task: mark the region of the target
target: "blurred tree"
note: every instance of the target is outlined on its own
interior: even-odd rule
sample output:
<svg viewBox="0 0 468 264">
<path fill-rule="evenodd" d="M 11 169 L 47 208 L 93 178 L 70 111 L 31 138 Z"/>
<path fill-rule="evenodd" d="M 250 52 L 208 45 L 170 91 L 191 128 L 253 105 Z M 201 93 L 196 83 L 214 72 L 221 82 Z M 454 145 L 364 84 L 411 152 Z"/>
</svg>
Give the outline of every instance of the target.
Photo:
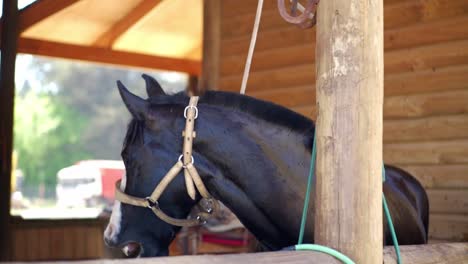
<svg viewBox="0 0 468 264">
<path fill-rule="evenodd" d="M 85 158 L 96 159 L 120 159 L 121 146 L 130 116 L 121 100 L 115 84 L 117 80 L 121 80 L 132 92 L 146 98 L 145 84 L 141 76 L 142 71 L 111 67 L 94 64 L 73 61 L 32 56 L 23 56 L 17 72 L 18 85 L 15 118 L 15 147 L 18 151 L 19 168 L 23 170 L 25 177 L 25 184 L 47 183 L 49 191 L 55 189 L 56 175 L 58 170 Z M 144 71 L 157 79 L 168 93 L 174 93 L 185 89 L 187 84 L 187 76 L 183 74 Z"/>
<path fill-rule="evenodd" d="M 66 164 L 71 164 L 77 160 L 89 158 L 90 154 L 85 151 L 79 143 L 80 136 L 87 121 L 83 116 L 62 104 L 54 100 L 46 93 L 42 92 L 38 94 L 31 90 L 20 96 L 18 96 L 15 102 L 15 108 L 14 145 L 18 155 L 18 166 L 23 172 L 25 176 L 25 184 L 30 185 L 36 185 L 40 183 L 50 186 L 55 186 L 56 182 L 56 172 Z"/>
<path fill-rule="evenodd" d="M 35 69 L 36 75 L 42 87 L 48 87 L 57 94 L 53 95 L 59 102 L 89 118 L 89 122 L 83 131 L 81 138 L 82 142 L 86 142 L 85 146 L 86 150 L 93 154 L 95 159 L 120 159 L 121 145 L 130 116 L 121 99 L 116 87 L 116 81 L 120 80 L 133 92 L 146 99 L 145 85 L 141 75 L 142 71 L 91 64 L 57 59 L 53 60 L 34 56 L 30 67 Z M 187 84 L 187 75 L 162 72 L 147 72 L 160 82 L 163 88 L 169 93 L 173 93 L 184 90 Z"/>
</svg>

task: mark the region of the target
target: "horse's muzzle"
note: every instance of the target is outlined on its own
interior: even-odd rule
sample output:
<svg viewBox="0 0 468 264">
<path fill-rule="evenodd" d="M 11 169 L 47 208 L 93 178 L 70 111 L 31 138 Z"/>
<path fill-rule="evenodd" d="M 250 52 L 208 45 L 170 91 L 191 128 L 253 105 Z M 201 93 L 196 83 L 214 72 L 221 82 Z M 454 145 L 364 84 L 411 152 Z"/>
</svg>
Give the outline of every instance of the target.
<svg viewBox="0 0 468 264">
<path fill-rule="evenodd" d="M 142 249 L 140 244 L 135 242 L 130 242 L 122 248 L 122 251 L 125 255 L 126 256 L 130 258 L 134 258 L 138 257 L 141 253 Z"/>
</svg>

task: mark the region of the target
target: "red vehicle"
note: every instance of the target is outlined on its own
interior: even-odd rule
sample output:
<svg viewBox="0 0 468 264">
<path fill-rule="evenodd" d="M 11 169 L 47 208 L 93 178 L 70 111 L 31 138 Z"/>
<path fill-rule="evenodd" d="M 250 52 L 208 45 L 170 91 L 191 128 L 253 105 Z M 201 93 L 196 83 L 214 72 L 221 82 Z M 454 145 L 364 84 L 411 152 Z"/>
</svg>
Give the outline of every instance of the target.
<svg viewBox="0 0 468 264">
<path fill-rule="evenodd" d="M 57 205 L 67 207 L 93 207 L 101 204 L 108 205 L 112 203 L 114 199 L 114 190 L 115 182 L 121 178 L 125 172 L 125 168 L 123 162 L 118 160 L 85 160 L 60 170 L 57 175 L 57 185 L 56 189 L 57 197 Z"/>
</svg>

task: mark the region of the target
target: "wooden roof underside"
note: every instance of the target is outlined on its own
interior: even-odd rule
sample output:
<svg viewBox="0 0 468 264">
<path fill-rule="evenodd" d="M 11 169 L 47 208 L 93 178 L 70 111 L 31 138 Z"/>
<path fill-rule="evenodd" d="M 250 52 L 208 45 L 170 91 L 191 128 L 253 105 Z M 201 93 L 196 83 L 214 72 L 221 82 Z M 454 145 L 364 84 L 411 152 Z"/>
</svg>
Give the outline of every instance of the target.
<svg viewBox="0 0 468 264">
<path fill-rule="evenodd" d="M 197 76 L 201 70 L 202 44 L 203 5 L 202 0 L 118 0 L 39 0 L 20 11 L 19 24 L 20 37 L 18 43 L 18 52 L 39 55 L 120 65 L 185 72 Z"/>
</svg>

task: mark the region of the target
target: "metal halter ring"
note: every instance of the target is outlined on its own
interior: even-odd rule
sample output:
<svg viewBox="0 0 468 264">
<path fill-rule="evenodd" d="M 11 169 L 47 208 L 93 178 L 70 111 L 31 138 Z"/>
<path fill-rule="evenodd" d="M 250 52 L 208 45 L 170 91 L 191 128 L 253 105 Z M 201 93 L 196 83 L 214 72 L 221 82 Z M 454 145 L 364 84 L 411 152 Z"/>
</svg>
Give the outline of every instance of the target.
<svg viewBox="0 0 468 264">
<path fill-rule="evenodd" d="M 205 223 L 207 222 L 205 218 L 204 220 L 200 215 L 197 215 L 196 220 L 201 224 L 207 224 Z"/>
<path fill-rule="evenodd" d="M 205 198 L 206 203 L 210 206 L 206 208 L 203 209 L 206 211 L 206 212 L 211 214 L 212 213 L 214 209 L 213 208 L 213 203 L 214 203 L 212 199 L 211 198 L 207 199 Z"/>
<path fill-rule="evenodd" d="M 150 197 L 149 196 L 145 198 L 148 203 L 148 206 L 146 206 L 150 209 L 154 208 L 152 207 L 159 208 L 159 204 L 158 201 L 155 201 Z"/>
<path fill-rule="evenodd" d="M 187 118 L 187 113 L 190 108 L 193 108 L 195 110 L 195 114 L 194 118 L 195 120 L 198 116 L 198 108 L 196 106 L 192 106 L 190 105 L 186 107 L 185 106 L 184 113 L 184 117 Z"/>
<path fill-rule="evenodd" d="M 180 155 L 178 159 L 178 161 L 181 161 L 183 157 L 183 155 Z M 194 164 L 194 159 L 192 155 L 191 158 L 191 163 Z M 185 169 L 186 164 L 185 164 L 182 162 L 184 166 Z"/>
</svg>

